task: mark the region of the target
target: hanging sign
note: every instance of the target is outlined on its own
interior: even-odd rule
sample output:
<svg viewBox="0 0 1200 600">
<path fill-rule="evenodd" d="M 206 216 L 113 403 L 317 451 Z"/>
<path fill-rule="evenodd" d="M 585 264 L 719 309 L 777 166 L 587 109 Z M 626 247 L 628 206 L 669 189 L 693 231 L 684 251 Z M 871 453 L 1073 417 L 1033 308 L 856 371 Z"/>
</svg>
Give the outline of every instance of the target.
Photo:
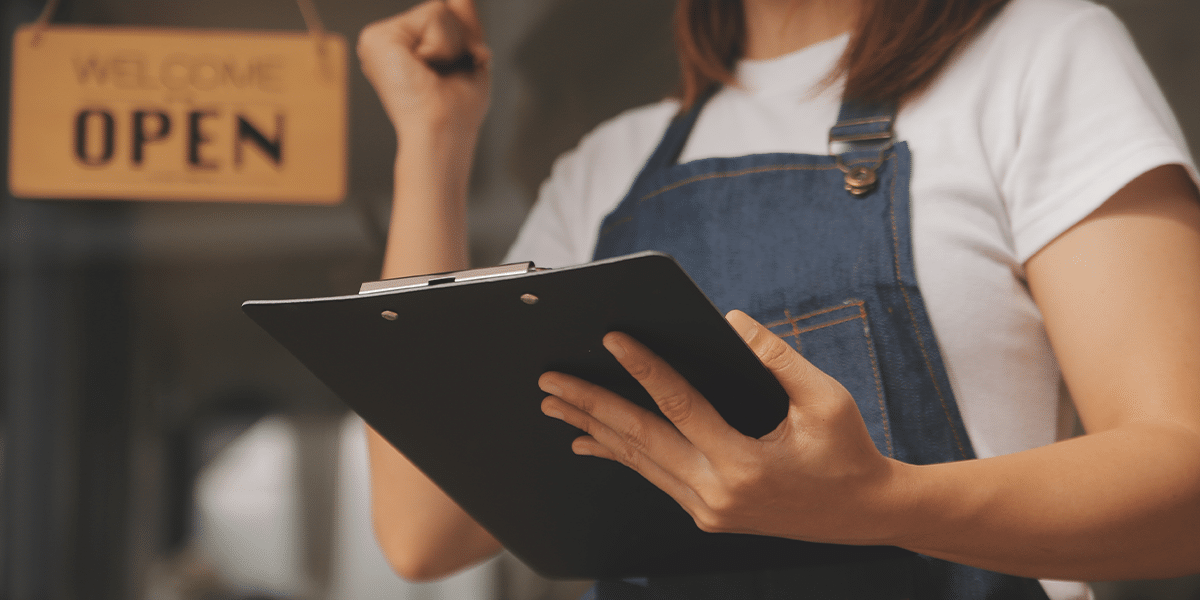
<svg viewBox="0 0 1200 600">
<path fill-rule="evenodd" d="M 142 199 L 307 203 L 332 204 L 344 197 L 346 164 L 346 48 L 341 36 L 326 34 L 49 26 L 22 27 L 14 37 L 10 137 L 10 188 L 15 196 L 45 198 Z"/>
</svg>

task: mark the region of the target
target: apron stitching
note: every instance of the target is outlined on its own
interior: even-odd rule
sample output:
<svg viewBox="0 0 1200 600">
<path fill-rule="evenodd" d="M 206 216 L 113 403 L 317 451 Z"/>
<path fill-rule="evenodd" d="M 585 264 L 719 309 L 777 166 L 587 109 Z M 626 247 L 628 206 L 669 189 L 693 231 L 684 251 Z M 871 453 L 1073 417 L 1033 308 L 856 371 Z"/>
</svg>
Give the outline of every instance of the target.
<svg viewBox="0 0 1200 600">
<path fill-rule="evenodd" d="M 830 142 L 853 142 L 882 139 L 886 141 L 891 138 L 883 138 L 877 133 L 869 132 L 871 133 L 866 133 L 854 135 L 838 136 Z"/>
<path fill-rule="evenodd" d="M 653 197 L 689 184 L 710 179 L 735 177 L 744 175 L 775 171 L 825 170 L 837 168 L 836 166 L 810 165 L 774 165 L 770 166 L 749 168 L 737 171 L 719 172 L 700 175 L 685 179 L 656 190 L 639 198 L 640 202 Z"/>
<path fill-rule="evenodd" d="M 864 316 L 860 314 L 829 322 L 811 326 L 798 330 L 797 334 L 807 333 L 812 331 L 858 319 Z M 792 327 L 796 327 L 794 323 Z"/>
<path fill-rule="evenodd" d="M 894 249 L 894 262 L 896 278 L 905 301 L 921 353 L 945 416 L 949 422 L 953 436 L 961 457 L 965 458 L 967 454 L 946 402 L 945 398 L 932 364 L 917 321 L 912 303 L 901 275 L 899 243 L 894 201 L 896 180 L 895 170 L 897 169 L 898 155 L 894 154 L 890 157 L 894 159 L 892 168 L 893 172 L 889 195 L 889 209 L 892 226 Z"/>
<path fill-rule="evenodd" d="M 794 321 L 799 321 L 830 312 L 839 310 L 853 306 L 863 306 L 864 301 L 860 300 L 837 305 L 804 314 L 796 317 L 774 322 L 764 325 L 767 328 L 775 327 L 793 322 Z"/>
<path fill-rule="evenodd" d="M 792 328 L 795 344 L 797 352 L 803 352 L 800 337 L 801 332 L 797 324 L 799 319 L 793 319 L 789 310 L 785 308 L 784 313 L 785 317 L 790 324 Z"/>
<path fill-rule="evenodd" d="M 841 121 L 835 124 L 835 128 L 840 127 L 865 124 L 884 122 L 889 122 L 893 120 L 891 116 L 887 117 L 875 117 L 852 119 L 844 121 Z"/>
<path fill-rule="evenodd" d="M 784 308 L 785 320 L 766 325 L 768 329 L 782 325 L 790 324 L 792 328 L 792 333 L 778 336 L 782 338 L 794 337 L 797 351 L 801 349 L 800 334 L 862 318 L 864 336 L 867 346 L 867 353 L 870 359 L 876 388 L 879 407 L 883 422 L 883 432 L 889 457 L 895 457 L 894 447 L 890 433 L 890 420 L 888 416 L 882 388 L 881 377 L 876 356 L 872 349 L 864 301 L 855 302 L 824 309 L 793 318 L 788 310 Z M 833 321 L 798 329 L 797 323 L 802 319 L 850 307 L 858 307 L 858 314 Z"/>
<path fill-rule="evenodd" d="M 601 230 L 599 237 L 603 237 L 612 232 L 613 230 L 621 225 L 632 222 L 633 218 L 632 216 L 627 216 L 616 220 L 609 224 Z"/>
<path fill-rule="evenodd" d="M 895 454 L 890 431 L 890 418 L 887 412 L 882 387 L 881 376 L 878 365 L 876 356 L 874 352 L 864 305 L 860 303 L 859 308 L 860 313 L 863 323 L 863 332 L 868 352 L 870 358 L 876 387 L 879 406 L 883 422 L 883 430 L 889 457 L 894 458 Z"/>
</svg>

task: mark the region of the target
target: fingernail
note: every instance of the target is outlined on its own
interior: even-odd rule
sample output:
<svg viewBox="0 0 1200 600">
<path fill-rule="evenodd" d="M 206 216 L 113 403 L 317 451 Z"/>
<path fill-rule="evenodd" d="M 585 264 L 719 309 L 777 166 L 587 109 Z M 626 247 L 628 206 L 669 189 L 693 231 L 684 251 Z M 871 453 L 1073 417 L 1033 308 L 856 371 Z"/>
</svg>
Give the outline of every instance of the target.
<svg viewBox="0 0 1200 600">
<path fill-rule="evenodd" d="M 542 411 L 546 416 L 556 419 L 561 420 L 565 420 L 565 415 L 561 411 L 556 408 L 550 407 L 544 407 Z"/>
<path fill-rule="evenodd" d="M 540 381 L 540 389 L 549 394 L 561 397 L 562 393 L 561 388 L 557 385 L 550 381 Z"/>
<path fill-rule="evenodd" d="M 593 456 L 594 454 L 586 447 L 577 444 L 573 445 L 572 449 L 575 454 L 583 456 Z"/>
<path fill-rule="evenodd" d="M 623 346 L 615 340 L 615 336 L 605 336 L 603 344 L 613 356 L 618 359 L 623 358 L 626 352 Z"/>
</svg>

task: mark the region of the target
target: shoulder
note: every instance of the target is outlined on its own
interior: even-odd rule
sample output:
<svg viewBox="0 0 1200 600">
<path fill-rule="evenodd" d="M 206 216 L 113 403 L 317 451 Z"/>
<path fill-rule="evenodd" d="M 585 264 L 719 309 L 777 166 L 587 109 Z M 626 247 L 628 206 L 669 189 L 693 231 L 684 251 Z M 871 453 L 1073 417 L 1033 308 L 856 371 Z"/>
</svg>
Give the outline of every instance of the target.
<svg viewBox="0 0 1200 600">
<path fill-rule="evenodd" d="M 1010 0 L 1000 13 L 1005 16 L 1019 19 L 1024 18 L 1040 21 L 1052 26 L 1076 15 L 1080 15 L 1098 11 L 1108 13 L 1108 9 L 1092 0 Z"/>
<path fill-rule="evenodd" d="M 1119 85 L 1139 87 L 1155 85 L 1124 26 L 1110 10 L 1089 0 L 1010 0 L 987 27 L 965 45 L 942 70 L 934 84 L 916 99 L 914 105 L 945 104 L 972 112 L 1011 132 L 1015 124 L 999 116 L 1019 117 L 1028 116 L 1032 104 L 1054 105 L 1046 100 L 1067 88 L 1075 93 L 1057 97 L 1062 101 L 1099 100 L 1105 95 L 1092 93 L 1116 81 Z"/>
<path fill-rule="evenodd" d="M 898 128 L 903 125 L 922 149 L 959 167 L 973 160 L 980 180 L 995 189 L 987 194 L 1010 227 L 1015 258 L 1022 263 L 1042 246 L 1089 213 L 1140 174 L 1165 163 L 1192 164 L 1178 124 L 1124 25 L 1109 9 L 1087 0 L 1011 0 L 982 32 L 944 70 L 935 84 L 902 113 Z M 949 169 L 948 182 L 957 185 Z"/>
<path fill-rule="evenodd" d="M 979 35 L 964 47 L 958 60 L 989 71 L 1036 71 L 1086 58 L 1089 48 L 1099 46 L 1114 51 L 1137 56 L 1132 42 L 1119 19 L 1107 8 L 1087 0 L 1011 0 Z"/>
<path fill-rule="evenodd" d="M 1013 37 L 1027 41 L 1045 36 L 1052 36 L 1068 32 L 1078 26 L 1091 27 L 1104 24 L 1119 24 L 1118 20 L 1109 9 L 1090 0 L 1010 0 L 998 14 L 988 29 L 1006 38 Z"/>
</svg>

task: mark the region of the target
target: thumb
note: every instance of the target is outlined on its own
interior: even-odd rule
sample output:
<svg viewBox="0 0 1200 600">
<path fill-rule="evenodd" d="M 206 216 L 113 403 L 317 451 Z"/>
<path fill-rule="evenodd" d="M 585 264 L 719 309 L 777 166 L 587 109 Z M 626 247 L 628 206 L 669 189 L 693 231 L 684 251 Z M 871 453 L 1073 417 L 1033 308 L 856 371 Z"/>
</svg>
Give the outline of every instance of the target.
<svg viewBox="0 0 1200 600">
<path fill-rule="evenodd" d="M 733 310 L 726 315 L 727 320 L 761 361 L 776 378 L 794 403 L 803 404 L 805 399 L 814 397 L 814 393 L 818 395 L 823 391 L 826 375 L 808 361 L 786 342 L 755 320 L 741 311 Z"/>
</svg>

